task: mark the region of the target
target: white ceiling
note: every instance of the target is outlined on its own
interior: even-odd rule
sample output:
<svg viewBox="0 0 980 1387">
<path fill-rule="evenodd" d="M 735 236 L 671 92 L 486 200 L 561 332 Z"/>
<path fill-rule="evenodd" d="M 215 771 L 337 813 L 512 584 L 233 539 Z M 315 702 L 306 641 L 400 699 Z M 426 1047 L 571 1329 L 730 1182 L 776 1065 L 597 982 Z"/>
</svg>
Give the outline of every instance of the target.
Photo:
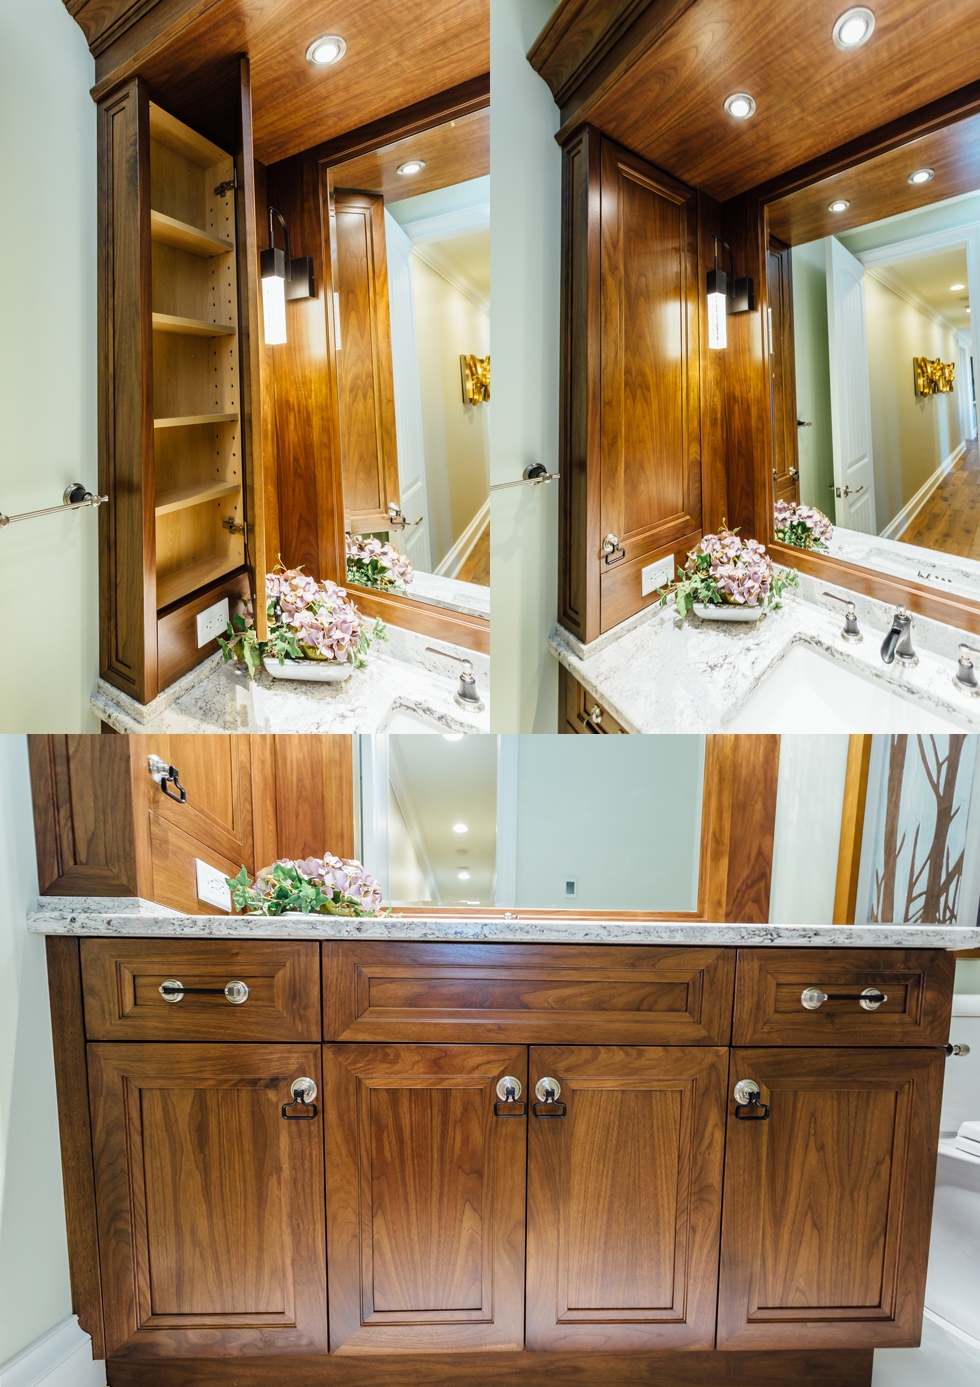
<svg viewBox="0 0 980 1387">
<path fill-rule="evenodd" d="M 958 330 L 969 331 L 972 314 L 966 311 L 969 304 L 966 249 L 960 247 L 933 253 L 882 267 L 880 277 L 893 287 L 924 303 Z M 957 284 L 965 286 L 962 290 L 954 290 L 951 286 Z"/>
</svg>

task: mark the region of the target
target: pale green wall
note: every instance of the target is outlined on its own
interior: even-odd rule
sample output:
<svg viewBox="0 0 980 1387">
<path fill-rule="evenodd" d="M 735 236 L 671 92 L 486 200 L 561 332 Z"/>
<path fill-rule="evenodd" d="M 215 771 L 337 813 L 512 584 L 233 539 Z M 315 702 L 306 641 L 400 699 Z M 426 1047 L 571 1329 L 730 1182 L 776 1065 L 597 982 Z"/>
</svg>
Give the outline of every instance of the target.
<svg viewBox="0 0 980 1387">
<path fill-rule="evenodd" d="M 0 182 L 4 195 L 0 235 L 0 420 L 0 511 L 11 514 L 58 504 L 67 484 L 78 480 L 94 491 L 97 481 L 96 440 L 96 109 L 89 95 L 95 72 L 82 32 L 59 0 L 0 0 Z M 0 731 L 96 731 L 88 705 L 97 677 L 97 515 L 89 510 L 18 523 L 0 530 L 0 628 L 4 633 L 4 654 L 0 666 Z"/>
<path fill-rule="evenodd" d="M 553 137 L 560 117 L 547 86 L 526 61 L 526 53 L 556 6 L 554 0 L 491 0 L 491 244 L 493 396 L 491 482 L 514 481 L 531 461 L 558 470 L 558 432 L 560 211 L 561 156 Z M 494 731 L 555 731 L 557 724 L 557 669 L 546 644 L 556 620 L 558 486 L 512 488 L 491 495 L 492 714 Z"/>
<path fill-rule="evenodd" d="M 825 241 L 821 240 L 792 248 L 794 330 L 797 401 L 797 418 L 811 422 L 812 427 L 798 429 L 800 481 L 800 498 L 805 504 L 818 507 L 833 520 L 835 516 L 833 490 L 833 462 L 825 256 Z"/>
<path fill-rule="evenodd" d="M 26 737 L 0 735 L 0 1365 L 71 1314 L 50 1017 L 47 992 L 44 938 L 27 933 L 26 914 L 37 905 L 37 878 Z"/>
</svg>

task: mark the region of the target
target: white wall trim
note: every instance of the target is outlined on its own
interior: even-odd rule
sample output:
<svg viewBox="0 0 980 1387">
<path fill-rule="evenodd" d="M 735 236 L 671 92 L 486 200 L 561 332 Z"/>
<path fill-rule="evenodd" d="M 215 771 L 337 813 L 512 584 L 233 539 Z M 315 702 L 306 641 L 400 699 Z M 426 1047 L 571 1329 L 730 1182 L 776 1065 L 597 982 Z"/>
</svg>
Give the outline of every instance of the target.
<svg viewBox="0 0 980 1387">
<path fill-rule="evenodd" d="M 104 1360 L 92 1360 L 92 1338 L 81 1329 L 76 1315 L 72 1315 L 40 1337 L 25 1349 L 0 1367 L 0 1387 L 76 1387 L 105 1387 L 106 1380 Z"/>
<path fill-rule="evenodd" d="M 403 223 L 401 228 L 415 245 L 490 229 L 490 202 L 471 206 L 429 217 Z"/>
<path fill-rule="evenodd" d="M 518 736 L 498 736 L 497 769 L 497 803 L 496 906 L 501 907 L 514 907 L 517 903 L 518 796 L 519 784 L 519 741 Z"/>
<path fill-rule="evenodd" d="M 896 539 L 904 532 L 924 507 L 934 492 L 965 452 L 965 442 L 961 441 L 954 450 L 939 466 L 914 495 L 881 532 L 879 538 Z"/>
<path fill-rule="evenodd" d="M 888 266 L 866 267 L 866 273 L 880 283 L 886 288 L 943 329 L 958 337 L 963 330 L 957 328 L 929 303 L 890 274 Z"/>
<path fill-rule="evenodd" d="M 490 502 L 489 495 L 474 517 L 434 571 L 436 575 L 455 578 L 479 540 L 490 519 Z"/>
<path fill-rule="evenodd" d="M 490 304 L 474 281 L 444 250 L 440 242 L 422 245 L 412 242 L 413 254 L 487 315 L 490 311 Z"/>
<path fill-rule="evenodd" d="M 980 1351 L 980 1341 L 958 1326 L 944 1318 L 928 1307 L 924 1307 L 923 1312 L 924 1316 L 955 1338 L 965 1343 L 976 1350 Z"/>
</svg>

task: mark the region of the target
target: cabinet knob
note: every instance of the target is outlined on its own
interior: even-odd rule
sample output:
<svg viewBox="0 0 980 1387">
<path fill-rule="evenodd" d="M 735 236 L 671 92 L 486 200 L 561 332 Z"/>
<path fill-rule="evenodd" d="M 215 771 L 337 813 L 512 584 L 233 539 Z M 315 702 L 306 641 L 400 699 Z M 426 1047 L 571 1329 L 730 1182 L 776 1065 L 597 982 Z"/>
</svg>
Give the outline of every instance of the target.
<svg viewBox="0 0 980 1387">
<path fill-rule="evenodd" d="M 500 1118 L 518 1118 L 526 1116 L 527 1108 L 526 1102 L 521 1100 L 522 1086 L 521 1081 L 514 1076 L 504 1076 L 497 1083 L 496 1087 L 497 1099 L 493 1108 L 494 1116 Z"/>
<path fill-rule="evenodd" d="M 293 1080 L 290 1086 L 291 1099 L 282 1106 L 282 1117 L 287 1120 L 311 1120 L 315 1118 L 318 1110 L 314 1101 L 317 1095 L 317 1085 L 313 1079 L 305 1076 Z M 290 1113 L 288 1108 L 298 1106 L 306 1110 L 298 1113 Z"/>
<path fill-rule="evenodd" d="M 859 994 L 827 994 L 816 986 L 808 986 L 801 994 L 801 1003 L 804 1008 L 811 1011 L 819 1010 L 825 1001 L 857 1001 L 862 1009 L 874 1012 L 882 1004 L 888 1001 L 888 996 L 874 987 L 867 987 Z"/>
<path fill-rule="evenodd" d="M 768 1119 L 770 1114 L 770 1106 L 761 1103 L 760 1089 L 756 1080 L 739 1080 L 734 1087 L 734 1096 L 736 1104 L 735 1113 L 736 1118 L 742 1120 L 760 1121 Z"/>
<path fill-rule="evenodd" d="M 599 704 L 593 704 L 588 714 L 588 718 L 593 724 L 597 726 L 601 725 L 603 714 L 603 710 Z"/>
<path fill-rule="evenodd" d="M 224 996 L 227 1001 L 234 1005 L 240 1005 L 247 1001 L 249 994 L 249 987 L 241 980 L 231 980 L 222 988 L 185 988 L 179 980 L 167 979 L 158 989 L 161 996 L 169 1003 L 179 1003 L 185 995 L 207 995 Z"/>
<path fill-rule="evenodd" d="M 551 1077 L 543 1077 L 536 1082 L 535 1089 L 536 1097 L 538 1101 L 533 1105 L 532 1110 L 535 1117 L 545 1119 L 556 1119 L 563 1118 L 567 1112 L 566 1104 L 558 1101 L 560 1096 L 561 1088 L 558 1080 Z M 561 1111 L 548 1112 L 539 1110 L 548 1107 L 557 1108 Z"/>
</svg>

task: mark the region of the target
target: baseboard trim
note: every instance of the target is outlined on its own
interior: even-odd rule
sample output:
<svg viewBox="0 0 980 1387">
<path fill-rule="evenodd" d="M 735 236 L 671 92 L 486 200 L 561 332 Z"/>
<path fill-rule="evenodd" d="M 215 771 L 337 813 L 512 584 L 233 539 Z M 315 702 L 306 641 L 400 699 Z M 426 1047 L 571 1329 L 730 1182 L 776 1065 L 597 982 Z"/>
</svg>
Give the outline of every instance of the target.
<svg viewBox="0 0 980 1387">
<path fill-rule="evenodd" d="M 488 497 L 454 545 L 433 572 L 439 576 L 455 578 L 475 547 L 490 520 L 490 502 Z"/>
<path fill-rule="evenodd" d="M 0 1387 L 106 1387 L 105 1361 L 92 1359 L 92 1339 L 79 1325 L 77 1316 L 72 1315 L 43 1335 L 0 1367 Z"/>
<path fill-rule="evenodd" d="M 957 447 L 940 465 L 911 499 L 880 534 L 879 538 L 898 539 L 908 528 L 928 502 L 934 492 L 963 456 L 966 448 L 965 442 L 961 442 Z"/>
</svg>

